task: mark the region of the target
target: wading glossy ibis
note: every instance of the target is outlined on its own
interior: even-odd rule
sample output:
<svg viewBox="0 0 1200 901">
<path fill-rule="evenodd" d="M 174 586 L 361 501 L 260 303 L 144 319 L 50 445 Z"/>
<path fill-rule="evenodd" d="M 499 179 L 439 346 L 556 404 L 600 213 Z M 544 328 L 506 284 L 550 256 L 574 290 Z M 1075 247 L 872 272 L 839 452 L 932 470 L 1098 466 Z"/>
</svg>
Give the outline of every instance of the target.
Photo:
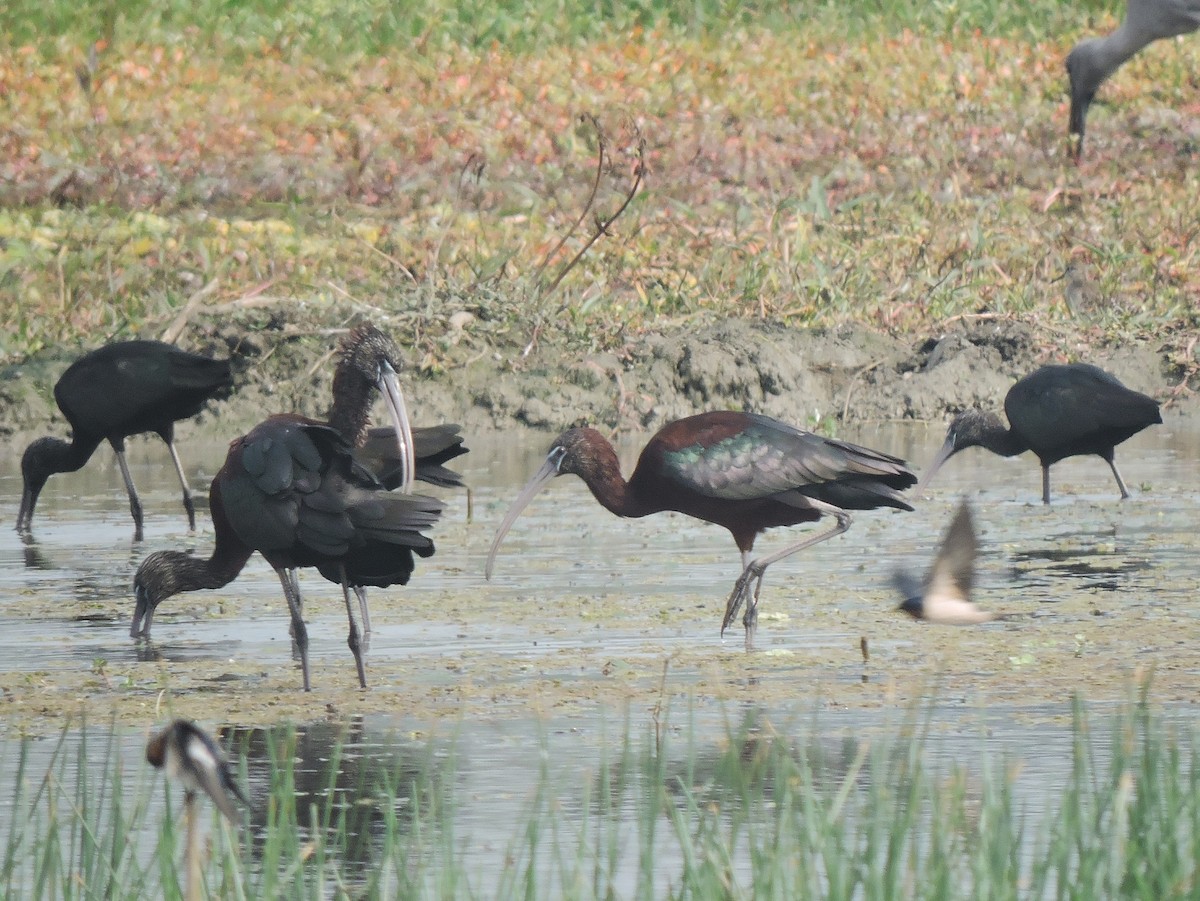
<svg viewBox="0 0 1200 901">
<path fill-rule="evenodd" d="M 72 441 L 43 436 L 29 445 L 22 458 L 23 491 L 17 523 L 17 531 L 28 532 L 40 492 L 51 474 L 78 471 L 88 460 L 101 442 L 107 440 L 114 450 L 126 488 L 135 525 L 135 540 L 143 538 L 143 511 L 125 459 L 125 438 L 148 431 L 158 434 L 167 445 L 180 480 L 190 530 L 195 528 L 194 505 L 173 439 L 175 422 L 196 415 L 209 399 L 231 386 L 230 362 L 199 356 L 158 341 L 134 340 L 110 344 L 82 356 L 67 369 L 54 387 L 55 400 L 72 427 Z"/>
<path fill-rule="evenodd" d="M 927 577 L 923 582 L 909 571 L 897 568 L 892 580 L 904 599 L 898 608 L 917 619 L 935 623 L 958 625 L 982 623 L 997 618 L 994 614 L 979 609 L 971 600 L 977 544 L 970 505 L 963 499 L 943 538 Z"/>
<path fill-rule="evenodd" d="M 957 415 L 950 425 L 945 442 L 923 476 L 918 491 L 924 488 L 947 459 L 968 447 L 979 446 L 1002 456 L 1014 456 L 1030 449 L 1041 461 L 1043 481 L 1043 504 L 1050 504 L 1049 467 L 1069 456 L 1097 454 L 1107 461 L 1117 482 L 1123 500 L 1130 495 L 1114 461 L 1114 447 L 1149 426 L 1161 422 L 1158 401 L 1122 385 L 1116 378 L 1091 364 L 1045 365 L 1014 384 L 1005 398 L 1004 409 L 1010 425 L 1007 429 L 995 413 L 973 409 Z"/>
<path fill-rule="evenodd" d="M 1101 84 L 1125 62 L 1149 44 L 1158 40 L 1188 33 L 1200 29 L 1200 0 L 1128 0 L 1125 19 L 1115 31 L 1106 36 L 1089 38 L 1077 44 L 1068 55 L 1066 63 L 1070 86 L 1069 134 L 1077 137 L 1073 153 L 1076 160 L 1081 156 L 1088 108 Z"/>
<path fill-rule="evenodd" d="M 337 430 L 290 415 L 273 416 L 233 442 L 224 465 L 213 480 L 208 500 L 217 541 L 212 555 L 206 560 L 175 551 L 158 551 L 144 558 L 134 579 L 136 605 L 130 635 L 149 638 L 154 611 L 161 601 L 179 592 L 222 587 L 236 577 L 254 551 L 260 552 L 277 572 L 288 604 L 293 638 L 300 656 L 304 689 L 311 689 L 307 652 L 308 642 L 296 569 L 315 566 L 329 579 L 345 586 L 406 583 L 414 568 L 414 555 L 428 557 L 435 546 L 420 530 L 433 525 L 443 508 L 440 500 L 386 490 L 353 456 L 353 450 Z M 345 602 L 350 626 L 349 644 L 355 659 L 361 686 L 367 687 L 362 649 L 348 594 Z"/>
<path fill-rule="evenodd" d="M 918 481 L 902 460 L 866 448 L 812 434 L 763 415 L 718 410 L 670 422 L 648 441 L 628 482 L 622 476 L 614 447 L 592 428 L 573 428 L 556 438 L 544 464 L 519 494 L 496 532 L 488 557 L 486 575 L 490 578 L 496 553 L 507 531 L 535 494 L 554 477 L 570 473 L 580 476 L 603 507 L 622 517 L 640 517 L 663 511 L 680 512 L 728 529 L 741 553 L 742 572 L 728 600 L 721 632 L 731 624 L 744 602 L 747 647 L 751 647 L 757 616 L 757 602 L 764 571 L 770 564 L 847 530 L 852 519 L 847 511 L 881 508 L 913 509 L 897 493 Z M 769 528 L 817 521 L 824 513 L 836 518 L 836 526 L 753 561 L 750 556 L 757 534 Z"/>
<path fill-rule="evenodd" d="M 461 476 L 441 465 L 467 452 L 457 425 L 441 425 L 410 430 L 406 410 L 396 374 L 402 365 L 402 354 L 392 338 L 373 324 L 367 322 L 357 326 L 341 341 L 332 389 L 333 400 L 326 419 L 355 450 L 355 457 L 387 488 L 410 492 L 413 478 L 443 487 L 462 487 Z M 404 584 L 411 570 L 390 565 L 386 553 L 375 555 L 358 550 L 344 572 L 342 567 L 326 565 L 317 568 L 326 579 L 341 584 L 349 605 L 349 590 L 353 590 L 359 602 L 365 636 L 371 632 L 370 614 L 365 588 Z M 394 427 L 369 428 L 371 405 L 376 391 L 383 395 L 390 409 Z M 397 435 L 402 430 L 407 436 L 398 446 Z"/>
</svg>

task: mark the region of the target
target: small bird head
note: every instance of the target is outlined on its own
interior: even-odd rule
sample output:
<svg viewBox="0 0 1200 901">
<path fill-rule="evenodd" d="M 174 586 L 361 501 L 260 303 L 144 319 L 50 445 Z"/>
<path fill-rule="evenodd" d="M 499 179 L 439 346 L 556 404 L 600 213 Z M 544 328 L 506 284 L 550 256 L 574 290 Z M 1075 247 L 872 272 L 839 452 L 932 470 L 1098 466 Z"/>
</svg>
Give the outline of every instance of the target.
<svg viewBox="0 0 1200 901">
<path fill-rule="evenodd" d="M 415 454 L 410 422 L 397 374 L 402 368 L 402 354 L 393 339 L 371 323 L 355 327 L 342 342 L 333 383 L 334 405 L 330 414 L 330 423 L 352 446 L 358 446 L 366 438 L 371 392 L 376 389 L 383 397 L 388 407 L 396 433 L 400 457 L 404 464 L 399 491 L 410 494 L 415 476 Z"/>
<path fill-rule="evenodd" d="M 967 448 L 977 446 L 985 446 L 989 436 L 998 431 L 1005 432 L 1006 428 L 998 416 L 993 412 L 973 409 L 962 412 L 953 419 L 948 429 L 944 443 L 929 465 L 917 486 L 918 493 L 924 489 L 941 466 L 953 455 Z"/>
<path fill-rule="evenodd" d="M 63 470 L 56 466 L 56 461 L 69 447 L 69 443 L 53 437 L 42 437 L 32 442 L 26 449 L 22 457 L 21 466 L 23 481 L 23 490 L 17 524 L 18 531 L 26 531 L 30 526 L 33 514 L 39 495 L 50 475 Z"/>
<path fill-rule="evenodd" d="M 189 555 L 176 551 L 158 551 L 147 556 L 140 565 L 134 577 L 135 610 L 130 632 L 131 637 L 149 636 L 152 620 L 156 609 L 160 602 L 182 590 L 179 574 L 185 562 L 192 559 Z"/>
<path fill-rule="evenodd" d="M 498 528 L 490 549 L 485 570 L 485 578 L 490 579 L 496 555 L 503 539 L 524 508 L 552 479 L 560 475 L 573 474 L 585 479 L 597 468 L 597 456 L 586 451 L 596 443 L 607 445 L 600 433 L 590 428 L 575 428 L 562 433 L 551 446 L 542 465 L 517 496 Z"/>
</svg>

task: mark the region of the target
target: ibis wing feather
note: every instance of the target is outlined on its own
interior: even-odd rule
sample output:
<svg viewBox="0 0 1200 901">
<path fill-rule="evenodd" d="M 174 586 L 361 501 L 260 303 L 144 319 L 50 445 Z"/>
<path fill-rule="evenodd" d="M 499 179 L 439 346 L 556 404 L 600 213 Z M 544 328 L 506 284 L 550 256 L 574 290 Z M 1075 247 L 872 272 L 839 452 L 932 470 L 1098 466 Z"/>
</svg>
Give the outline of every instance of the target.
<svg viewBox="0 0 1200 901">
<path fill-rule="evenodd" d="M 1015 384 L 1005 399 L 1005 411 L 1014 432 L 1027 436 L 1037 436 L 1041 444 L 1049 448 L 1066 447 L 1092 436 L 1114 430 L 1128 430 L 1130 435 L 1150 424 L 1161 421 L 1157 402 L 1147 396 L 1126 387 L 1115 377 L 1093 365 L 1080 363 L 1062 366 L 1043 367 Z"/>
<path fill-rule="evenodd" d="M 664 470 L 672 478 L 703 494 L 725 499 L 753 499 L 864 476 L 892 477 L 896 489 L 915 483 L 915 477 L 900 459 L 855 445 L 806 432 L 765 416 L 750 415 L 746 426 L 737 433 L 707 442 L 700 440 L 689 446 L 663 453 Z"/>
</svg>

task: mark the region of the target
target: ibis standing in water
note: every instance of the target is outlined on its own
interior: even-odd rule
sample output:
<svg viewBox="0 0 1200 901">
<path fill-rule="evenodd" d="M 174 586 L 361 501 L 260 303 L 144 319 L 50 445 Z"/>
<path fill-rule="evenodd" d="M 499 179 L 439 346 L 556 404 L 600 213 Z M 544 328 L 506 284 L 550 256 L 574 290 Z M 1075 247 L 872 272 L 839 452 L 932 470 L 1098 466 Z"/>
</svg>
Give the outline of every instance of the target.
<svg viewBox="0 0 1200 901">
<path fill-rule="evenodd" d="M 297 568 L 312 566 L 343 588 L 349 625 L 348 643 L 355 658 L 360 684 L 366 688 L 364 646 L 349 599 L 350 588 L 357 593 L 366 629 L 370 626 L 364 586 L 406 584 L 415 567 L 414 555 L 426 557 L 434 552 L 433 542 L 419 531 L 435 523 L 443 507 L 438 500 L 410 494 L 414 476 L 438 484 L 457 484 L 457 475 L 440 464 L 464 452 L 456 426 L 438 426 L 421 430 L 423 458 L 419 459 L 398 379 L 399 353 L 392 341 L 372 326 L 361 326 L 343 344 L 334 383 L 334 401 L 326 424 L 291 414 L 275 415 L 232 443 L 225 464 L 213 481 L 209 497 L 217 544 L 206 561 L 173 551 L 158 552 L 145 558 L 135 578 L 136 608 L 130 634 L 148 639 L 154 612 L 161 600 L 181 591 L 223 587 L 236 577 L 255 550 L 261 552 L 279 575 L 291 617 L 291 629 L 300 657 L 305 691 L 310 689 L 307 642 Z M 376 390 L 385 398 L 394 425 L 390 428 L 368 431 L 370 403 Z M 382 470 L 386 485 L 356 457 L 354 443 L 366 442 Z"/>
<path fill-rule="evenodd" d="M 1015 383 L 1005 398 L 1004 406 L 1009 428 L 992 411 L 966 410 L 952 420 L 943 446 L 929 466 L 918 489 L 924 488 L 947 459 L 964 449 L 977 446 L 1008 458 L 1032 449 L 1042 466 L 1043 504 L 1050 504 L 1049 466 L 1065 458 L 1080 455 L 1099 455 L 1109 464 L 1123 500 L 1130 496 L 1113 458 L 1116 446 L 1149 426 L 1162 422 L 1158 401 L 1122 385 L 1115 377 L 1091 364 L 1046 365 Z"/>
<path fill-rule="evenodd" d="M 1089 38 L 1076 45 L 1067 57 L 1066 65 L 1070 86 L 1069 132 L 1077 141 L 1073 152 L 1077 161 L 1081 155 L 1088 109 L 1100 85 L 1125 62 L 1152 42 L 1192 32 L 1200 28 L 1200 0 L 1128 0 L 1125 19 L 1115 31 L 1106 36 Z"/>
<path fill-rule="evenodd" d="M 167 445 L 183 490 L 183 502 L 191 530 L 195 528 L 194 505 L 174 442 L 174 422 L 196 415 L 210 398 L 232 386 L 229 361 L 215 360 L 157 341 L 135 340 L 106 345 L 79 358 L 67 369 L 54 387 L 55 400 L 73 429 L 70 443 L 53 437 L 41 437 L 29 445 L 22 458 L 23 491 L 17 523 L 18 532 L 30 530 L 38 496 L 51 474 L 76 471 L 84 466 L 102 441 L 108 441 L 115 453 L 126 488 L 135 525 L 135 541 L 143 538 L 143 510 L 125 459 L 125 438 L 148 431 L 158 434 Z"/>
<path fill-rule="evenodd" d="M 357 325 L 341 342 L 332 387 L 333 398 L 326 420 L 354 449 L 355 458 L 387 488 L 409 493 L 414 479 L 443 487 L 462 487 L 461 476 L 441 465 L 467 452 L 457 425 L 448 424 L 411 429 L 396 375 L 402 364 L 402 355 L 393 338 L 370 322 Z M 362 616 L 365 648 L 371 628 L 366 588 L 405 584 L 413 569 L 407 560 L 394 565 L 386 545 L 371 544 L 357 550 L 345 561 L 317 566 L 327 580 L 341 584 L 348 606 L 350 590 L 356 594 Z M 376 391 L 387 397 L 394 425 L 370 429 L 370 411 Z M 406 431 L 407 446 L 397 443 L 398 428 Z"/>
<path fill-rule="evenodd" d="M 848 510 L 867 510 L 882 507 L 913 510 L 899 493 L 918 481 L 903 460 L 877 451 L 809 433 L 764 415 L 716 410 L 670 422 L 648 441 L 628 482 L 622 477 L 615 449 L 597 430 L 574 428 L 556 438 L 543 465 L 516 498 L 497 531 L 488 556 L 486 575 L 490 578 L 499 545 L 524 507 L 552 478 L 570 473 L 581 477 L 603 507 L 620 516 L 633 518 L 673 510 L 723 527 L 730 532 L 741 554 L 742 572 L 728 600 L 722 626 L 723 633 L 745 603 L 746 648 L 752 647 L 757 617 L 757 603 L 764 572 L 772 563 L 845 531 L 852 521 Z M 765 529 L 816 521 L 824 514 L 836 518 L 834 527 L 761 557 L 751 558 L 756 536 Z"/>
</svg>

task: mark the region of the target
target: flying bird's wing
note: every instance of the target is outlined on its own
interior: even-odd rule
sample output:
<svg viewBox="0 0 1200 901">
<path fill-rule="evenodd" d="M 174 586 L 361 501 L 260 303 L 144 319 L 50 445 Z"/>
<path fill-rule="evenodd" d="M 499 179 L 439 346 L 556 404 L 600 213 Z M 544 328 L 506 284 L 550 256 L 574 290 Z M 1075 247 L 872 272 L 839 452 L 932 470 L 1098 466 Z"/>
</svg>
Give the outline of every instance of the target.
<svg viewBox="0 0 1200 901">
<path fill-rule="evenodd" d="M 944 597 L 958 601 L 970 602 L 974 578 L 974 565 L 977 552 L 977 541 L 969 502 L 963 500 L 944 536 L 931 568 L 926 591 L 927 600 Z"/>
<path fill-rule="evenodd" d="M 923 584 L 909 572 L 898 570 L 893 574 L 893 581 L 903 597 L 900 609 L 916 618 L 937 623 L 962 625 L 985 622 L 997 618 L 992 614 L 978 609 L 971 600 L 977 543 L 969 504 L 964 499 L 942 539 L 927 579 Z"/>
</svg>

